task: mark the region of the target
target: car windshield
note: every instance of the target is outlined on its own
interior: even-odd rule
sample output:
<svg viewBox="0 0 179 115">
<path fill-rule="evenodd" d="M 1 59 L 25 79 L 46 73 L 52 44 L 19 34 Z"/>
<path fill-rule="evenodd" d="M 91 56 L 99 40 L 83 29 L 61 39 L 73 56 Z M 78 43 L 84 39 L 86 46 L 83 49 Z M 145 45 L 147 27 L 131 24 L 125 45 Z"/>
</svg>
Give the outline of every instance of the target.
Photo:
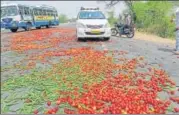
<svg viewBox="0 0 179 115">
<path fill-rule="evenodd" d="M 1 17 L 8 16 L 13 16 L 18 15 L 17 7 L 15 6 L 8 6 L 4 7 L 1 7 Z"/>
<path fill-rule="evenodd" d="M 79 14 L 79 19 L 105 19 L 105 18 L 104 14 L 100 11 L 81 11 Z"/>
</svg>

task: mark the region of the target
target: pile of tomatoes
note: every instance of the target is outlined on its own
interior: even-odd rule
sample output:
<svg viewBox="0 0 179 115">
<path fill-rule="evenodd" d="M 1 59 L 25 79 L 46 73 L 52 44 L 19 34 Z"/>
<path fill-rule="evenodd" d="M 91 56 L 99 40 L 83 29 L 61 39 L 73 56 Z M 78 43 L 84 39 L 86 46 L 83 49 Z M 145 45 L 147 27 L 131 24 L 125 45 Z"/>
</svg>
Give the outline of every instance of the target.
<svg viewBox="0 0 179 115">
<path fill-rule="evenodd" d="M 67 59 L 62 61 L 64 68 L 80 67 L 80 71 L 76 72 L 76 76 L 82 77 L 81 80 L 83 80 L 83 92 L 79 91 L 79 88 L 74 88 L 74 90 L 69 92 L 64 91 L 60 93 L 59 98 L 54 102 L 48 101 L 47 104 L 48 108 L 42 113 L 49 114 L 54 114 L 59 112 L 59 110 L 63 104 L 68 104 L 71 108 L 64 108 L 64 113 L 69 114 L 157 114 L 162 114 L 167 113 L 168 109 L 172 102 L 179 103 L 179 98 L 176 96 L 172 96 L 168 99 L 161 99 L 158 95 L 158 93 L 163 92 L 167 92 L 171 95 L 175 94 L 174 90 L 170 91 L 169 87 L 175 87 L 175 83 L 171 80 L 165 71 L 158 69 L 150 67 L 144 72 L 140 72 L 136 70 L 139 68 L 145 68 L 146 70 L 147 63 L 141 63 L 144 57 L 139 57 L 132 59 L 128 59 L 123 56 L 127 53 L 126 51 L 98 51 L 91 48 L 73 48 L 69 49 L 58 46 L 60 42 L 67 42 L 69 43 L 75 39 L 73 35 L 66 35 L 69 33 L 76 32 L 72 29 L 47 29 L 49 30 L 33 31 L 29 31 L 29 35 L 22 33 L 15 35 L 11 42 L 11 50 L 22 51 L 39 50 L 33 55 L 29 54 L 28 60 L 33 60 L 28 63 L 28 67 L 32 68 L 36 65 L 35 61 L 40 60 L 48 60 L 49 57 L 60 56 L 71 56 L 71 59 Z M 72 87 L 73 81 L 67 81 L 68 76 L 62 76 L 60 69 L 54 67 L 53 71 L 57 74 L 62 77 L 62 81 L 67 84 L 68 83 L 67 87 Z M 118 63 L 114 63 L 114 57 L 117 55 L 122 57 L 116 59 Z M 53 33 L 59 34 L 67 34 L 64 36 L 52 36 Z M 173 108 L 173 112 L 179 112 L 179 108 Z M 34 114 L 40 113 L 39 109 L 34 110 Z M 102 81 L 96 81 L 99 77 Z M 94 82 L 91 85 L 88 81 Z M 50 50 L 45 50 L 49 48 L 54 48 Z M 73 46 L 76 43 L 72 42 Z"/>
<path fill-rule="evenodd" d="M 49 114 L 53 114 L 58 113 L 61 104 L 65 103 L 70 105 L 70 108 L 64 108 L 64 113 L 69 114 L 162 114 L 167 113 L 168 109 L 173 101 L 178 103 L 179 99 L 176 97 L 172 97 L 169 99 L 160 99 L 157 93 L 163 92 L 167 92 L 170 94 L 174 94 L 174 91 L 170 91 L 169 87 L 175 87 L 175 83 L 170 79 L 166 72 L 160 69 L 153 68 L 149 67 L 147 72 L 140 72 L 136 71 L 136 68 L 145 68 L 145 64 L 138 63 L 144 58 L 142 57 L 136 58 L 129 60 L 127 60 L 124 58 L 120 60 L 123 61 L 123 64 L 114 64 L 110 56 L 105 56 L 108 52 L 104 52 L 96 51 L 92 49 L 88 48 L 77 48 L 72 50 L 68 50 L 69 54 L 79 54 L 72 58 L 72 61 L 66 60 L 64 67 L 71 67 L 77 65 L 81 68 L 82 72 L 87 73 L 93 73 L 93 77 L 96 79 L 101 72 L 105 73 L 105 79 L 100 82 L 95 82 L 92 84 L 87 84 L 84 80 L 83 86 L 84 92 L 80 92 L 77 87 L 71 92 L 61 92 L 60 95 L 65 95 L 62 99 L 61 96 L 57 99 L 53 106 L 52 106 L 50 101 L 46 104 L 53 107 L 48 108 L 44 113 Z M 120 55 L 127 54 L 123 52 L 118 52 L 116 51 L 111 53 L 114 55 L 117 53 Z M 121 71 L 116 75 L 112 74 L 115 69 Z M 177 108 L 173 108 L 173 112 L 179 112 L 179 108 L 175 107 Z M 38 113 L 36 109 L 33 113 Z M 80 54 L 82 50 L 85 52 Z"/>
</svg>

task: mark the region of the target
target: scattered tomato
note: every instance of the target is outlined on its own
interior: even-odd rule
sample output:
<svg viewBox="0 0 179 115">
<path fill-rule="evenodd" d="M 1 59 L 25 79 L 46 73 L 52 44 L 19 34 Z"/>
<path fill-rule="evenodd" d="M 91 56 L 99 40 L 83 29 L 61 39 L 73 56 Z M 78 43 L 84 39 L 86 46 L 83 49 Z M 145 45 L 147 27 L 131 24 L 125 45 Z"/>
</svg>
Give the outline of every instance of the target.
<svg viewBox="0 0 179 115">
<path fill-rule="evenodd" d="M 51 101 L 47 101 L 47 105 L 50 106 L 51 106 Z"/>
<path fill-rule="evenodd" d="M 33 114 L 34 112 L 34 114 L 38 114 L 39 111 L 38 110 L 34 110 Z"/>
</svg>

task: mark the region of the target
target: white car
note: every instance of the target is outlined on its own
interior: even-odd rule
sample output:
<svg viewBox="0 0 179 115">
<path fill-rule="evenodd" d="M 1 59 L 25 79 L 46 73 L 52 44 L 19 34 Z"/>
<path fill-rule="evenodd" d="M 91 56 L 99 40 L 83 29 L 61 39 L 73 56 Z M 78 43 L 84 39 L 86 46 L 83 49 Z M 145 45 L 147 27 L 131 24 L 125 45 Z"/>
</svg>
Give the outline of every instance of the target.
<svg viewBox="0 0 179 115">
<path fill-rule="evenodd" d="M 111 32 L 110 23 L 109 25 L 108 21 L 105 16 L 102 12 L 102 11 L 99 10 L 99 8 L 84 8 L 82 7 L 78 15 L 76 25 L 76 32 L 77 38 L 78 40 L 82 40 L 86 41 L 86 38 L 103 38 L 105 40 L 109 40 L 111 36 Z"/>
</svg>

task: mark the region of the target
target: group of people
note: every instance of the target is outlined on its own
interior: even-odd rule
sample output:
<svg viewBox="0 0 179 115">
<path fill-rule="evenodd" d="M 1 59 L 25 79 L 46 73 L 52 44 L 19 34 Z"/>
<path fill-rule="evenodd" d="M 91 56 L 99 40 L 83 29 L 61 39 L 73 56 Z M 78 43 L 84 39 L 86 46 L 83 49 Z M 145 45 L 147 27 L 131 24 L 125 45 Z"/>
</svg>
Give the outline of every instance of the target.
<svg viewBox="0 0 179 115">
<path fill-rule="evenodd" d="M 121 25 L 122 29 L 121 27 L 122 30 L 121 33 L 123 33 L 125 28 L 128 28 L 132 26 L 132 18 L 130 14 L 126 13 L 125 12 L 122 16 L 121 13 L 119 16 L 118 25 Z"/>
<path fill-rule="evenodd" d="M 132 23 L 132 19 L 130 14 L 126 13 L 122 14 L 124 15 L 119 15 L 119 23 L 122 24 L 130 26 Z"/>
</svg>

